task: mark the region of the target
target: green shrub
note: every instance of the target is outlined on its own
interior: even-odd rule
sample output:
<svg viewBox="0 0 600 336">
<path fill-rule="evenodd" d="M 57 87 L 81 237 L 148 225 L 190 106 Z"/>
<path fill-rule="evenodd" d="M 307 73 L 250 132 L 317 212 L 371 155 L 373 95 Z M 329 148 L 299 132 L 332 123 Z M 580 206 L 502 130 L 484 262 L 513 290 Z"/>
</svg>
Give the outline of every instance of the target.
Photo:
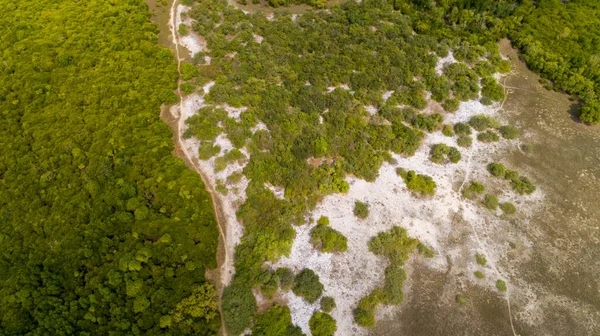
<svg viewBox="0 0 600 336">
<path fill-rule="evenodd" d="M 462 305 L 466 303 L 467 301 L 466 297 L 462 295 L 458 294 L 460 295 L 456 295 L 455 299 L 458 304 Z"/>
<path fill-rule="evenodd" d="M 434 195 L 435 193 L 436 184 L 430 176 L 425 175 L 421 174 L 416 174 L 413 170 L 407 172 L 401 168 L 397 168 L 396 173 L 402 177 L 406 184 L 408 190 L 410 190 L 414 195 L 421 196 L 430 195 Z"/>
<path fill-rule="evenodd" d="M 314 303 L 322 295 L 323 289 L 323 285 L 320 283 L 319 276 L 313 271 L 311 269 L 305 268 L 296 276 L 292 290 L 295 295 L 302 297 L 309 303 Z"/>
<path fill-rule="evenodd" d="M 275 304 L 265 312 L 256 316 L 254 325 L 252 328 L 252 335 L 295 335 L 297 336 L 302 335 L 300 328 L 292 324 L 290 308 L 286 306 L 282 306 Z"/>
<path fill-rule="evenodd" d="M 477 253 L 476 252 L 475 256 L 477 264 L 478 264 L 484 267 L 487 265 L 487 260 L 484 255 Z"/>
<path fill-rule="evenodd" d="M 236 184 L 240 182 L 244 175 L 243 174 L 241 171 L 238 171 L 234 172 L 227 177 L 227 181 L 231 183 Z"/>
<path fill-rule="evenodd" d="M 215 188 L 216 191 L 224 195 L 226 195 L 228 194 L 228 190 L 226 186 L 224 185 L 222 180 L 218 180 L 216 185 Z"/>
<path fill-rule="evenodd" d="M 318 224 L 311 230 L 310 234 L 311 238 L 311 242 L 314 248 L 319 250 L 322 252 L 345 252 L 347 249 L 347 238 L 343 234 L 336 230 L 326 225 L 322 224 Z"/>
<path fill-rule="evenodd" d="M 180 90 L 186 95 L 188 95 L 194 92 L 196 88 L 196 86 L 190 83 L 183 83 L 182 85 L 181 83 Z"/>
<path fill-rule="evenodd" d="M 492 131 L 488 130 L 489 131 L 482 132 L 477 135 L 477 139 L 482 142 L 487 143 L 495 142 L 499 140 L 500 139 L 499 135 Z"/>
<path fill-rule="evenodd" d="M 250 288 L 242 284 L 234 279 L 233 283 L 224 288 L 221 306 L 226 327 L 230 334 L 238 335 L 244 331 L 249 326 L 257 308 L 256 300 Z"/>
<path fill-rule="evenodd" d="M 373 327 L 375 324 L 375 311 L 377 307 L 380 303 L 384 302 L 384 298 L 383 289 L 377 288 L 370 294 L 364 297 L 359 301 L 358 306 L 354 311 L 354 317 L 355 321 L 359 326 L 366 327 Z"/>
<path fill-rule="evenodd" d="M 480 100 L 481 104 L 487 106 L 491 105 L 493 104 L 493 100 L 489 97 L 487 96 L 483 96 Z"/>
<path fill-rule="evenodd" d="M 242 152 L 238 149 L 237 148 L 233 148 L 233 149 L 229 151 L 222 156 L 215 159 L 215 171 L 217 172 L 221 171 L 225 169 L 229 163 L 236 162 L 242 163 L 246 158 Z"/>
<path fill-rule="evenodd" d="M 485 274 L 481 271 L 477 270 L 479 271 L 475 271 L 474 274 L 477 279 L 483 279 L 485 278 Z"/>
<path fill-rule="evenodd" d="M 451 137 L 454 136 L 454 132 L 452 126 L 448 125 L 444 125 L 442 129 L 442 134 L 447 137 Z"/>
<path fill-rule="evenodd" d="M 181 75 L 183 80 L 189 80 L 199 75 L 199 72 L 197 66 L 193 65 L 194 64 L 183 62 L 185 63 L 181 63 L 180 69 L 181 71 Z"/>
<path fill-rule="evenodd" d="M 321 216 L 317 222 L 318 225 L 325 225 L 325 226 L 329 225 L 329 218 L 326 216 Z"/>
<path fill-rule="evenodd" d="M 356 200 L 353 212 L 355 216 L 361 219 L 364 219 L 368 217 L 369 213 L 369 207 L 368 203 L 361 202 Z"/>
<path fill-rule="evenodd" d="M 486 194 L 484 198 L 483 203 L 486 208 L 490 210 L 496 210 L 498 207 L 499 203 L 497 197 L 493 195 L 487 194 Z"/>
<path fill-rule="evenodd" d="M 507 285 L 505 281 L 500 279 L 496 281 L 496 287 L 499 291 L 504 292 L 508 291 L 507 290 Z"/>
<path fill-rule="evenodd" d="M 277 290 L 279 286 L 280 280 L 278 274 L 274 271 L 268 270 L 264 270 L 258 278 L 258 284 L 260 285 L 261 291 L 264 294 L 268 297 L 271 297 Z"/>
<path fill-rule="evenodd" d="M 504 165 L 503 164 L 495 163 L 491 163 L 487 165 L 487 169 L 489 173 L 496 177 L 504 177 L 505 175 L 506 169 Z"/>
<path fill-rule="evenodd" d="M 527 177 L 521 176 L 521 177 L 510 180 L 514 190 L 520 194 L 531 194 L 536 190 L 536 186 L 532 184 L 532 183 Z"/>
<path fill-rule="evenodd" d="M 489 128 L 495 128 L 499 126 L 498 122 L 493 118 L 485 115 L 479 114 L 479 115 L 472 116 L 468 122 L 468 123 L 471 127 L 480 132 L 485 130 Z"/>
<path fill-rule="evenodd" d="M 507 125 L 503 126 L 502 126 L 498 129 L 503 138 L 510 140 L 518 138 L 520 134 L 519 130 L 513 126 Z"/>
<path fill-rule="evenodd" d="M 516 213 L 516 208 L 512 203 L 508 202 L 505 202 L 500 204 L 500 208 L 506 216 L 507 215 L 512 215 Z"/>
<path fill-rule="evenodd" d="M 454 126 L 454 132 L 458 135 L 471 135 L 472 133 L 471 127 L 467 124 L 463 123 L 456 123 Z"/>
<path fill-rule="evenodd" d="M 279 285 L 282 291 L 289 291 L 292 287 L 294 283 L 295 275 L 293 271 L 291 269 L 287 268 L 278 268 L 276 272 L 279 279 Z"/>
<path fill-rule="evenodd" d="M 457 145 L 461 147 L 468 148 L 472 146 L 472 137 L 468 135 L 460 135 L 457 139 Z"/>
<path fill-rule="evenodd" d="M 183 36 L 188 35 L 189 33 L 188 27 L 184 24 L 180 24 L 178 28 L 178 33 Z"/>
<path fill-rule="evenodd" d="M 518 178 L 519 177 L 519 173 L 513 170 L 511 170 L 507 169 L 505 172 L 504 177 L 507 180 L 513 180 Z"/>
<path fill-rule="evenodd" d="M 331 316 L 325 313 L 321 312 L 315 312 L 312 316 L 309 321 L 309 325 L 312 336 L 333 336 L 337 329 L 336 322 Z"/>
<path fill-rule="evenodd" d="M 482 194 L 485 190 L 485 189 L 484 185 L 475 181 L 471 181 L 468 186 L 468 187 L 464 188 L 462 192 L 462 196 L 469 199 L 473 199 L 476 195 L 478 195 Z"/>
<path fill-rule="evenodd" d="M 336 306 L 335 300 L 333 297 L 329 296 L 325 296 L 324 298 L 323 296 L 320 302 L 320 309 L 324 312 L 328 313 L 337 307 Z"/>
<path fill-rule="evenodd" d="M 215 145 L 214 146 L 212 142 L 202 142 L 199 147 L 198 152 L 200 161 L 201 160 L 208 160 L 215 155 L 216 155 L 221 152 L 221 148 L 219 145 Z"/>
<path fill-rule="evenodd" d="M 453 163 L 457 163 L 461 158 L 461 153 L 454 147 L 448 146 L 444 144 L 435 144 L 431 146 L 430 155 L 430 160 L 435 163 L 441 164 L 446 162 L 446 159 Z"/>
<path fill-rule="evenodd" d="M 458 109 L 460 105 L 460 103 L 458 100 L 450 98 L 451 99 L 446 99 L 442 105 L 445 111 L 450 112 L 456 112 Z"/>
</svg>

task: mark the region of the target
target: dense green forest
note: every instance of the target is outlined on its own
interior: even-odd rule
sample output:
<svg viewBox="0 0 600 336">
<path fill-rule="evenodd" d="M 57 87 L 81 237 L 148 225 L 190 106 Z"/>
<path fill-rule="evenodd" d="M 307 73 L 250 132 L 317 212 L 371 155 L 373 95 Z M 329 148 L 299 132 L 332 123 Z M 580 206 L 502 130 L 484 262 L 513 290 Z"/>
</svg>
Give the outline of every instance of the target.
<svg viewBox="0 0 600 336">
<path fill-rule="evenodd" d="M 106 0 L 57 0 L 19 1 L 1 0 L 0 5 L 0 48 L 2 55 L 0 66 L 0 136 L 3 146 L 0 159 L 0 335 L 62 335 L 215 334 L 220 325 L 215 288 L 204 280 L 205 268 L 214 268 L 218 233 L 210 199 L 199 176 L 174 157 L 170 130 L 159 118 L 161 104 L 176 102 L 177 69 L 171 51 L 157 46 L 157 28 L 151 23 L 147 5 L 141 0 L 116 1 Z"/>
</svg>

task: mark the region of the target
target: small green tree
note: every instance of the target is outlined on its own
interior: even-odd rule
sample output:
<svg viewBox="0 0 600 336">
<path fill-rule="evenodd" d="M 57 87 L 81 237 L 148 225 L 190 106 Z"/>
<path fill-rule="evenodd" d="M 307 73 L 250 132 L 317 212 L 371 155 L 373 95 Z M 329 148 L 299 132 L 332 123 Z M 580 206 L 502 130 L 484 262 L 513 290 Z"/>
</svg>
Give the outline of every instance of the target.
<svg viewBox="0 0 600 336">
<path fill-rule="evenodd" d="M 355 204 L 353 212 L 355 216 L 361 219 L 364 219 L 368 217 L 369 213 L 369 207 L 368 203 L 357 201 L 355 201 Z"/>
<path fill-rule="evenodd" d="M 321 312 L 315 312 L 309 321 L 310 330 L 313 336 L 333 336 L 337 329 L 336 321 L 329 315 L 325 313 Z"/>
<path fill-rule="evenodd" d="M 313 303 L 322 295 L 323 289 L 323 285 L 320 283 L 319 276 L 313 271 L 311 269 L 305 268 L 295 277 L 294 285 L 292 289 L 293 293 L 304 298 L 308 303 Z"/>
<path fill-rule="evenodd" d="M 320 302 L 320 307 L 323 312 L 328 313 L 332 311 L 336 306 L 335 300 L 333 297 L 329 296 L 326 296 L 322 298 Z"/>
</svg>

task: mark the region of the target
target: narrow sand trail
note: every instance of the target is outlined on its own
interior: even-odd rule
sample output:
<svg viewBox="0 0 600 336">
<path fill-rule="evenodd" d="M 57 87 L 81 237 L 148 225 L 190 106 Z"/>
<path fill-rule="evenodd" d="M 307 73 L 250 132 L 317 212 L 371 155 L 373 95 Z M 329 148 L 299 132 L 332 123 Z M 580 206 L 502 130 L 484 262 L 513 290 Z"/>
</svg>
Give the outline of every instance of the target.
<svg viewBox="0 0 600 336">
<path fill-rule="evenodd" d="M 216 192 L 213 187 L 211 182 L 200 168 L 186 146 L 183 146 L 182 133 L 184 126 L 185 119 L 181 113 L 183 100 L 183 96 L 180 89 L 181 83 L 181 60 L 179 49 L 179 37 L 176 28 L 176 19 L 178 0 L 173 0 L 170 12 L 170 16 L 169 25 L 173 43 L 175 47 L 177 62 L 178 77 L 177 88 L 177 94 L 179 98 L 179 102 L 176 110 L 171 109 L 171 112 L 176 119 L 177 144 L 181 149 L 189 163 L 193 166 L 195 170 L 201 177 L 211 198 L 216 220 L 223 246 L 224 255 L 224 259 L 220 267 L 218 289 L 218 307 L 221 318 L 221 335 L 227 336 L 223 316 L 221 305 L 221 299 L 224 285 L 227 281 L 223 278 L 228 274 L 232 274 L 233 270 L 229 261 L 230 258 L 227 247 L 227 242 L 223 220 L 224 216 L 221 209 Z"/>
</svg>

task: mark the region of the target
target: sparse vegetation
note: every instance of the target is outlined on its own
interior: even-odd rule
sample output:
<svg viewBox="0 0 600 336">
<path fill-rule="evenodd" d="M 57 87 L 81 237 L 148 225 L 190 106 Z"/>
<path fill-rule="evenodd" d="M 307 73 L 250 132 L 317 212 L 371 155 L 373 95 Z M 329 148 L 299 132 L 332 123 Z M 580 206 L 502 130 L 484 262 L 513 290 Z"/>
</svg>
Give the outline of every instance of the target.
<svg viewBox="0 0 600 336">
<path fill-rule="evenodd" d="M 489 128 L 495 128 L 499 126 L 499 123 L 492 117 L 480 114 L 472 117 L 470 119 L 467 124 L 477 131 L 481 132 L 484 131 Z"/>
<path fill-rule="evenodd" d="M 496 281 L 496 287 L 499 291 L 504 292 L 508 291 L 507 290 L 507 285 L 505 281 L 500 279 Z"/>
<path fill-rule="evenodd" d="M 469 185 L 465 188 L 464 188 L 462 192 L 462 196 L 468 199 L 472 199 L 476 196 L 482 194 L 485 190 L 485 189 L 484 185 L 476 181 L 470 181 Z"/>
<path fill-rule="evenodd" d="M 337 307 L 336 306 L 335 300 L 333 297 L 329 296 L 325 296 L 324 298 L 323 296 L 320 302 L 320 308 L 323 312 L 328 313 Z"/>
<path fill-rule="evenodd" d="M 507 125 L 503 126 L 502 126 L 498 129 L 503 138 L 510 140 L 518 138 L 520 134 L 519 130 L 513 126 Z"/>
<path fill-rule="evenodd" d="M 467 298 L 463 295 L 460 294 L 456 295 L 455 299 L 458 304 L 463 305 L 467 303 Z"/>
<path fill-rule="evenodd" d="M 474 274 L 477 279 L 483 279 L 485 278 L 485 274 L 481 271 L 477 270 L 479 271 L 475 271 Z"/>
<path fill-rule="evenodd" d="M 516 213 L 516 208 L 513 203 L 507 202 L 505 202 L 500 204 L 500 208 L 505 215 L 512 215 Z"/>
<path fill-rule="evenodd" d="M 487 260 L 484 255 L 480 254 L 481 253 L 476 253 L 475 256 L 477 264 L 484 267 L 487 265 Z"/>
<path fill-rule="evenodd" d="M 447 137 L 451 137 L 454 136 L 454 132 L 452 126 L 448 125 L 444 125 L 442 129 L 442 134 Z"/>
<path fill-rule="evenodd" d="M 489 130 L 488 130 L 478 134 L 477 137 L 478 141 L 486 143 L 496 142 L 496 141 L 500 140 L 500 138 L 498 134 L 493 131 Z"/>
<path fill-rule="evenodd" d="M 457 139 L 457 145 L 464 148 L 468 148 L 472 146 L 472 137 L 468 135 L 459 135 Z"/>
<path fill-rule="evenodd" d="M 406 184 L 408 189 L 415 195 L 419 196 L 434 195 L 435 193 L 436 184 L 430 176 L 425 175 L 421 174 L 417 174 L 412 170 L 407 172 L 401 168 L 397 168 L 396 173 L 403 178 Z"/>
<path fill-rule="evenodd" d="M 468 124 L 462 123 L 456 123 L 454 126 L 454 131 L 458 136 L 463 135 L 468 136 L 472 134 L 472 132 L 471 128 Z"/>
<path fill-rule="evenodd" d="M 276 270 L 279 280 L 279 285 L 282 291 L 289 291 L 292 287 L 294 285 L 295 275 L 293 271 L 291 269 L 287 268 L 278 268 L 277 271 Z"/>
<path fill-rule="evenodd" d="M 514 190 L 520 194 L 532 194 L 536 189 L 536 187 L 527 177 L 521 176 L 520 177 L 512 179 L 511 182 L 512 185 Z"/>
<path fill-rule="evenodd" d="M 499 202 L 497 197 L 493 195 L 489 194 L 486 194 L 484 198 L 483 203 L 486 208 L 490 210 L 495 210 L 498 208 Z"/>
<path fill-rule="evenodd" d="M 487 169 L 489 173 L 496 177 L 502 177 L 502 179 L 505 175 L 506 168 L 505 167 L 503 164 L 495 163 L 490 163 L 489 165 L 488 163 Z"/>
<path fill-rule="evenodd" d="M 369 215 L 369 207 L 368 203 L 361 202 L 356 200 L 353 212 L 355 216 L 361 219 L 366 219 Z"/>
<path fill-rule="evenodd" d="M 444 144 L 435 144 L 431 146 L 430 155 L 430 160 L 435 163 L 441 164 L 448 161 L 454 163 L 460 162 L 461 157 L 461 153 L 454 147 L 448 146 Z"/>
</svg>

